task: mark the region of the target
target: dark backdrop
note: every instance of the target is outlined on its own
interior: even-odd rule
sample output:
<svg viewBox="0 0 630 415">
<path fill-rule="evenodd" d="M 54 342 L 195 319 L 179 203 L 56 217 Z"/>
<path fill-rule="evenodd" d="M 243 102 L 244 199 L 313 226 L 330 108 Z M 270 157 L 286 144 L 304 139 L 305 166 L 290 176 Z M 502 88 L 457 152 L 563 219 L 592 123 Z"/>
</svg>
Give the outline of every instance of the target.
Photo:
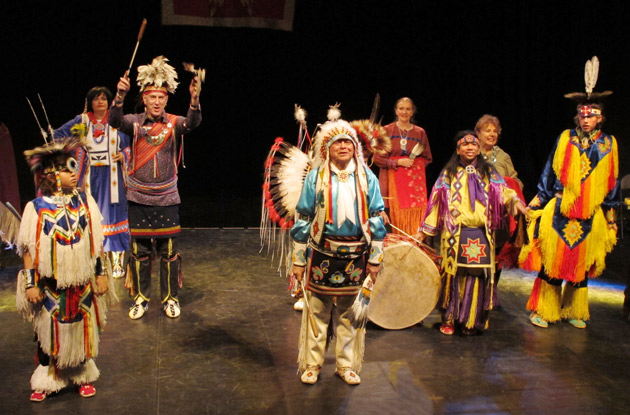
<svg viewBox="0 0 630 415">
<path fill-rule="evenodd" d="M 629 108 L 628 8 L 626 1 L 431 1 L 297 0 L 293 32 L 189 26 L 160 26 L 160 1 L 93 1 L 5 2 L 0 7 L 3 89 L 0 98 L 0 118 L 10 129 L 14 141 L 23 203 L 34 196 L 32 180 L 20 152 L 42 143 L 25 97 L 36 100 L 36 93 L 41 93 L 54 128 L 81 112 L 86 91 L 95 84 L 113 88 L 128 65 L 142 17 L 150 21 L 133 67 L 163 53 L 180 72 L 181 87 L 168 103 L 169 112 L 182 114 L 187 110 L 189 75 L 181 70 L 182 60 L 207 68 L 207 78 L 202 94 L 203 124 L 185 140 L 185 169 L 180 170 L 180 191 L 183 199 L 182 222 L 188 226 L 255 226 L 259 223 L 262 163 L 276 135 L 295 143 L 298 128 L 292 117 L 294 102 L 308 110 L 309 129 L 324 121 L 328 105 L 340 102 L 345 119 L 367 118 L 375 93 L 381 93 L 383 122 L 392 122 L 394 101 L 401 96 L 412 96 L 418 108 L 415 121 L 427 130 L 435 160 L 427 172 L 433 180 L 453 150 L 451 140 L 457 130 L 473 127 L 477 118 L 486 112 L 499 116 L 504 129 L 500 144 L 512 157 L 530 198 L 550 148 L 560 131 L 573 125 L 574 104 L 562 97 L 564 93 L 583 90 L 583 65 L 595 54 L 602 62 L 597 90 L 611 89 L 615 93 L 607 102 L 606 131 L 618 136 L 622 173 L 627 173 L 626 150 L 630 131 Z M 125 111 L 133 111 L 133 100 L 128 98 Z M 130 98 L 138 92 L 134 85 Z"/>
</svg>

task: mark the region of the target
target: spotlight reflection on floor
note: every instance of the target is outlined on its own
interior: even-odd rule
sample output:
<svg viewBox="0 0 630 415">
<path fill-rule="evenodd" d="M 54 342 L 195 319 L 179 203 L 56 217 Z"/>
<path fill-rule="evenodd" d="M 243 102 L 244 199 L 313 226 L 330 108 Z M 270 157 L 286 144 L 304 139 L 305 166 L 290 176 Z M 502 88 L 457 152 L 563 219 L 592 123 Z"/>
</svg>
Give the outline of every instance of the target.
<svg viewBox="0 0 630 415">
<path fill-rule="evenodd" d="M 607 303 L 611 305 L 622 305 L 624 298 L 623 292 L 626 287 L 618 282 L 612 282 L 608 280 L 596 279 L 591 279 L 589 282 L 589 303 Z M 537 273 L 532 273 L 519 269 L 510 269 L 502 273 L 499 286 L 500 292 L 512 291 L 527 295 L 531 292 L 532 286 Z"/>
</svg>

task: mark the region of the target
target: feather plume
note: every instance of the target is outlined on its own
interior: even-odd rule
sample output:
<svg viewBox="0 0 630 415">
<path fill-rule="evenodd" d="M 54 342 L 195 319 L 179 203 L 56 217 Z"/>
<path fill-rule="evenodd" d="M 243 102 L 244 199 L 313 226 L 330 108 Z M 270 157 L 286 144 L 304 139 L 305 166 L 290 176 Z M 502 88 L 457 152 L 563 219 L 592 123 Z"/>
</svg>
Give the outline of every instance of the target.
<svg viewBox="0 0 630 415">
<path fill-rule="evenodd" d="M 306 120 L 307 112 L 302 107 L 297 104 L 295 104 L 294 114 L 294 118 L 299 122 L 297 123 L 304 124 Z"/>
<path fill-rule="evenodd" d="M 365 279 L 361 289 L 357 295 L 349 313 L 349 319 L 354 328 L 360 329 L 366 326 L 368 319 L 369 305 L 374 282 L 371 276 L 365 277 Z"/>
<path fill-rule="evenodd" d="M 203 83 L 205 82 L 205 78 L 206 70 L 203 68 L 195 68 L 195 66 L 193 63 L 183 62 L 184 70 L 188 72 L 190 72 L 194 74 L 198 77 L 199 81 Z"/>
<path fill-rule="evenodd" d="M 383 155 L 387 153 L 391 150 L 391 141 L 385 129 L 379 124 L 372 123 L 371 120 L 356 120 L 349 123 L 355 130 L 364 147 L 368 149 L 372 153 L 377 153 Z"/>
<path fill-rule="evenodd" d="M 179 83 L 177 80 L 177 73 L 173 67 L 167 63 L 168 59 L 163 56 L 158 56 L 148 65 L 143 65 L 138 67 L 137 83 L 141 91 L 145 90 L 147 86 L 165 87 L 169 93 L 174 93 Z"/>
<path fill-rule="evenodd" d="M 599 61 L 597 56 L 593 56 L 592 59 L 587 61 L 585 65 L 585 89 L 589 99 L 597 82 L 599 69 Z"/>
<path fill-rule="evenodd" d="M 380 107 L 380 95 L 381 94 L 377 93 L 374 100 L 372 110 L 370 115 L 369 122 L 371 124 L 375 124 L 376 122 L 376 118 L 377 118 Z"/>
<path fill-rule="evenodd" d="M 413 148 L 410 155 L 409 154 L 409 158 L 413 160 L 423 152 L 425 147 L 424 146 L 424 145 L 418 142 Z"/>
<path fill-rule="evenodd" d="M 339 108 L 340 107 L 340 103 L 336 103 L 335 105 L 329 106 L 328 112 L 327 113 L 327 117 L 329 121 L 335 121 L 341 118 L 341 112 Z"/>
<path fill-rule="evenodd" d="M 19 213 L 13 207 L 9 202 L 4 203 L 0 201 L 0 240 L 14 245 L 17 241 L 17 237 L 21 220 Z"/>
</svg>

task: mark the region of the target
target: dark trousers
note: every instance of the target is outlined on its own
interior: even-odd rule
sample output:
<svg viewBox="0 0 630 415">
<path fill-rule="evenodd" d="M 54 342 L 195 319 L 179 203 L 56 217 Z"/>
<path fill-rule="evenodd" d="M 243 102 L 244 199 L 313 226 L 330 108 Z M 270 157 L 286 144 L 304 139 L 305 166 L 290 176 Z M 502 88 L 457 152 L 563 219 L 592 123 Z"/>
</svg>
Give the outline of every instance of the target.
<svg viewBox="0 0 630 415">
<path fill-rule="evenodd" d="M 132 252 L 130 261 L 134 290 L 136 294 L 134 300 L 140 297 L 144 300 L 149 301 L 151 292 L 151 261 L 155 246 L 155 252 L 160 258 L 160 276 L 161 302 L 165 302 L 171 299 L 177 300 L 178 289 L 180 285 L 181 261 L 177 247 L 177 238 L 134 238 L 132 240 Z"/>
</svg>

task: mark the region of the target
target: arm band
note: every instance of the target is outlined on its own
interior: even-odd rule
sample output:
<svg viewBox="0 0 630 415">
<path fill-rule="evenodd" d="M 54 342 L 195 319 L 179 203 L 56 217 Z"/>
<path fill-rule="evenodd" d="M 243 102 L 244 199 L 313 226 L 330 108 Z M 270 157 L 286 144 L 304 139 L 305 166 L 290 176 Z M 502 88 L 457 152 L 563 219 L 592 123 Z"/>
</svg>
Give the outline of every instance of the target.
<svg viewBox="0 0 630 415">
<path fill-rule="evenodd" d="M 25 287 L 26 289 L 31 288 L 36 286 L 36 284 L 35 269 L 23 269 L 19 271 L 23 275 L 25 283 Z"/>
</svg>

